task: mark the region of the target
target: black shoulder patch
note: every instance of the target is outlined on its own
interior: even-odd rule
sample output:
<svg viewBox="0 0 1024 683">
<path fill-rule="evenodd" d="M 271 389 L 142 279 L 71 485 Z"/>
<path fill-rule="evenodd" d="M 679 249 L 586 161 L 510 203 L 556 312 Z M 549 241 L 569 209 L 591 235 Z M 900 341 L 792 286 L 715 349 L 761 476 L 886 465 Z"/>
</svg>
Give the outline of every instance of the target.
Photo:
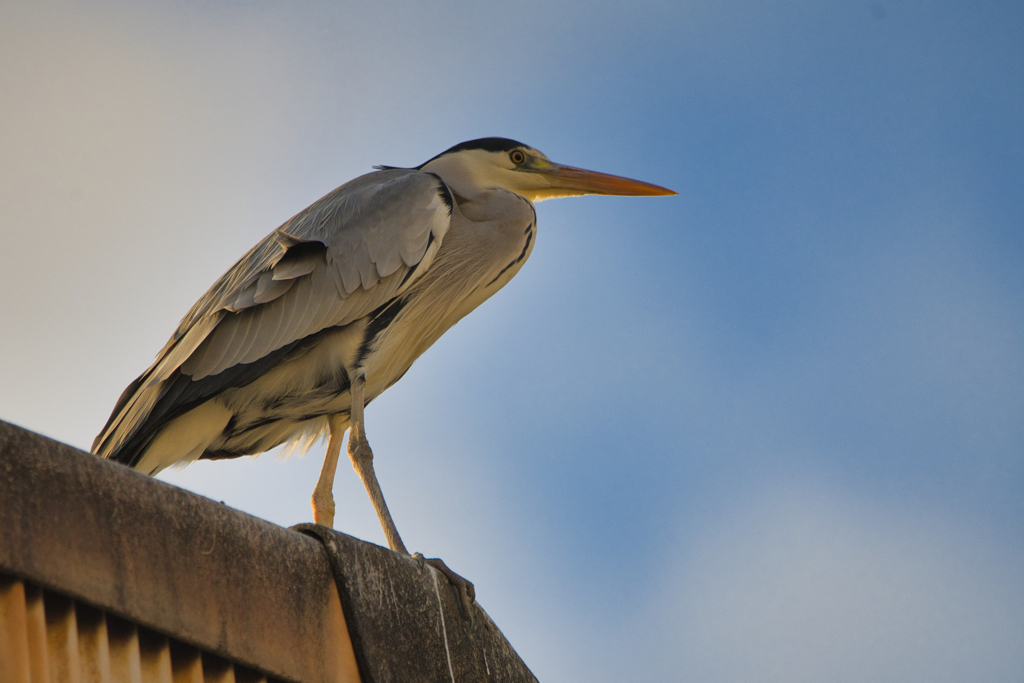
<svg viewBox="0 0 1024 683">
<path fill-rule="evenodd" d="M 453 208 L 454 200 L 450 189 L 444 181 L 435 173 L 427 173 L 430 175 L 434 176 L 439 182 L 438 194 L 441 199 L 448 209 L 448 213 L 450 218 Z"/>
<path fill-rule="evenodd" d="M 407 303 L 406 297 L 399 297 L 384 304 L 370 314 L 368 322 L 364 331 L 364 338 L 358 351 L 355 365 L 360 366 L 370 352 L 374 343 L 382 332 L 391 324 Z"/>
</svg>

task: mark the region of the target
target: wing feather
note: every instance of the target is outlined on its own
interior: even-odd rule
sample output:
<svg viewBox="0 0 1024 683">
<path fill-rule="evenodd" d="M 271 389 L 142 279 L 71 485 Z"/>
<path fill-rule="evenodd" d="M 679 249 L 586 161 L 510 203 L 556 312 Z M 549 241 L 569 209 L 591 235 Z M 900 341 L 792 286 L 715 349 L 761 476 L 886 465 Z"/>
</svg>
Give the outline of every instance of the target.
<svg viewBox="0 0 1024 683">
<path fill-rule="evenodd" d="M 248 312 L 237 315 L 231 341 L 228 346 L 228 351 L 220 361 L 216 363 L 208 374 L 213 375 L 218 374 L 225 369 L 233 366 L 243 361 L 244 357 L 254 342 L 259 340 L 253 332 L 253 323 L 262 311 L 262 306 Z M 210 337 L 216 338 L 217 334 L 216 329 Z M 201 379 L 201 377 L 194 377 L 194 379 Z"/>
<path fill-rule="evenodd" d="M 333 318 L 332 314 L 337 302 L 337 298 L 326 274 L 326 267 L 317 267 L 309 274 L 308 279 L 310 291 L 309 298 L 311 309 L 307 316 L 307 324 L 309 328 L 315 331 L 331 326 Z"/>
<path fill-rule="evenodd" d="M 171 347 L 164 351 L 150 373 L 147 384 L 151 386 L 168 378 L 196 349 L 208 336 L 210 332 L 226 315 L 226 311 L 218 311 L 201 319 L 193 326 Z"/>
<path fill-rule="evenodd" d="M 258 325 L 261 332 L 261 339 L 265 341 L 265 347 L 268 349 L 279 348 L 280 345 L 274 343 L 275 340 L 282 337 L 282 330 L 284 327 L 284 319 L 288 311 L 287 307 L 281 306 L 261 306 L 259 310 L 259 316 Z"/>
<path fill-rule="evenodd" d="M 128 388 L 94 445 L 94 453 L 117 459 L 120 451 L 137 458 L 138 434 L 150 438 L 163 426 L 146 423 L 159 402 L 158 420 L 168 420 L 180 413 L 179 396 L 193 396 L 197 393 L 178 391 L 166 396 L 170 381 L 182 374 L 194 383 L 238 365 L 252 363 L 326 328 L 345 325 L 365 316 L 405 290 L 428 269 L 450 223 L 451 198 L 447 188 L 437 176 L 412 169 L 390 169 L 359 177 L 330 193 L 282 225 L 240 259 L 189 311 L 150 369 Z"/>
<path fill-rule="evenodd" d="M 318 261 L 319 254 L 308 249 L 303 250 L 291 249 L 272 268 L 273 280 L 289 280 L 309 274 L 315 267 Z"/>
<path fill-rule="evenodd" d="M 258 281 L 257 289 L 254 301 L 257 304 L 265 304 L 285 294 L 295 283 L 295 279 L 275 279 L 273 271 L 267 271 L 261 275 Z"/>
<path fill-rule="evenodd" d="M 195 379 L 200 379 L 214 373 L 213 370 L 226 358 L 230 358 L 231 352 L 231 346 L 238 330 L 240 315 L 236 314 L 227 316 L 197 349 L 180 367 L 181 371 L 191 376 Z"/>
<path fill-rule="evenodd" d="M 357 263 L 357 255 L 354 253 L 338 258 L 335 262 L 336 267 L 342 279 L 346 297 L 350 295 L 358 289 L 361 284 L 361 280 Z"/>
</svg>

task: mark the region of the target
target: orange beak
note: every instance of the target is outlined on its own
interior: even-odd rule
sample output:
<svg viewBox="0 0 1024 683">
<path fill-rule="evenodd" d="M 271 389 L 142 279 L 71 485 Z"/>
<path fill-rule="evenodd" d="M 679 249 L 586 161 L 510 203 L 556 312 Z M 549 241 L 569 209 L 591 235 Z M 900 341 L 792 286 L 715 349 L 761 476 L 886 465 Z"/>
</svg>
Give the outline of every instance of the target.
<svg viewBox="0 0 1024 683">
<path fill-rule="evenodd" d="M 527 164 L 523 166 L 519 170 L 540 176 L 547 184 L 522 193 L 533 201 L 568 196 L 576 196 L 588 194 L 625 196 L 663 196 L 676 195 L 677 192 L 650 183 L 618 176 L 557 164 L 538 157 L 531 157 Z"/>
</svg>

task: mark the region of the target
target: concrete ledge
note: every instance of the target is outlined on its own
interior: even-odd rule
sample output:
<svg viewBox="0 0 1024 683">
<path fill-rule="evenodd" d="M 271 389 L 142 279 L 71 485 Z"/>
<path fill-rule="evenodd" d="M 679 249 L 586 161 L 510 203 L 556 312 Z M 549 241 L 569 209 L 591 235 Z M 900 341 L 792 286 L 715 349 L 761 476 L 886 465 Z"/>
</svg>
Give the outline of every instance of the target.
<svg viewBox="0 0 1024 683">
<path fill-rule="evenodd" d="M 341 595 L 363 681 L 379 683 L 406 681 L 444 681 L 537 682 L 535 678 L 479 604 L 464 607 L 457 589 L 439 572 L 408 557 L 320 526 L 301 525 L 295 529 L 318 536 L 327 548 Z"/>
<path fill-rule="evenodd" d="M 0 573 L 13 575 L 278 679 L 315 683 L 361 679 L 366 683 L 398 681 L 532 681 L 536 680 L 479 605 L 464 609 L 454 588 L 434 570 L 384 548 L 320 527 L 307 524 L 290 531 L 0 420 Z"/>
<path fill-rule="evenodd" d="M 225 658 L 288 681 L 338 681 L 346 646 L 351 647 L 344 621 L 339 612 L 333 574 L 323 548 L 317 541 L 12 425 L 0 421 L 0 569 Z"/>
</svg>

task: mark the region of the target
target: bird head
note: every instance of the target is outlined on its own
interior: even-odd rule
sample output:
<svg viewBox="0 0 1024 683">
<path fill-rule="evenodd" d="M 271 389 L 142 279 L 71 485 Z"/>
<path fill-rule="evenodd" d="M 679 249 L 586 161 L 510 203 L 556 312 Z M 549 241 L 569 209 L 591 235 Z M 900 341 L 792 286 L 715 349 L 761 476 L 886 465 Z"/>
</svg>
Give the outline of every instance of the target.
<svg viewBox="0 0 1024 683">
<path fill-rule="evenodd" d="M 633 196 L 652 196 L 675 195 L 674 191 L 645 182 L 564 165 L 553 162 L 541 152 L 527 145 L 504 138 L 484 138 L 458 144 L 419 166 L 419 170 L 435 173 L 458 195 L 470 198 L 482 192 L 499 189 L 515 193 L 533 202 L 554 198 L 591 194 Z"/>
</svg>

